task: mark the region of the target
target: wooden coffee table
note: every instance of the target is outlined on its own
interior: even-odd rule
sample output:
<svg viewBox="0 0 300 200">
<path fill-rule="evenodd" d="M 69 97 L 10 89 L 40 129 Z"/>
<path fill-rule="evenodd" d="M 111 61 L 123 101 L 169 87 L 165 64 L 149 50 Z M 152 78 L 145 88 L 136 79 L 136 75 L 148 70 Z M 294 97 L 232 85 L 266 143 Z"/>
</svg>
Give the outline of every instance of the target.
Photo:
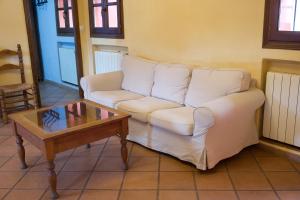
<svg viewBox="0 0 300 200">
<path fill-rule="evenodd" d="M 58 198 L 58 194 L 56 189 L 57 181 L 57 177 L 55 171 L 54 159 L 56 154 L 62 152 L 84 145 L 88 147 L 90 143 L 116 135 L 120 135 L 121 147 L 121 154 L 126 169 L 128 168 L 127 157 L 128 152 L 126 145 L 127 142 L 126 137 L 128 133 L 128 119 L 130 116 L 121 112 L 87 100 L 82 100 L 65 105 L 28 111 L 12 114 L 9 116 L 13 123 L 12 124 L 15 136 L 22 169 L 28 168 L 25 159 L 25 150 L 23 144 L 23 137 L 33 145 L 42 151 L 48 163 L 49 179 L 50 188 L 54 199 Z"/>
</svg>

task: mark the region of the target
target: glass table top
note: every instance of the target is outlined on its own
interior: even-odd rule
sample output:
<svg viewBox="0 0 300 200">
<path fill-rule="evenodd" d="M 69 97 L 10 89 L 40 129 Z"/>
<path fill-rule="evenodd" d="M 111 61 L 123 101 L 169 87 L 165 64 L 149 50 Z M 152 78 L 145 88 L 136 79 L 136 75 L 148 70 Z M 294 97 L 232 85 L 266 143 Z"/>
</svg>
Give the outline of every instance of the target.
<svg viewBox="0 0 300 200">
<path fill-rule="evenodd" d="M 24 117 L 45 131 L 51 133 L 74 127 L 88 123 L 98 121 L 106 120 L 119 115 L 116 113 L 114 113 L 104 108 L 94 106 L 90 104 L 83 102 L 78 102 L 60 106 L 58 106 L 44 110 L 39 110 L 31 112 L 24 114 Z"/>
</svg>

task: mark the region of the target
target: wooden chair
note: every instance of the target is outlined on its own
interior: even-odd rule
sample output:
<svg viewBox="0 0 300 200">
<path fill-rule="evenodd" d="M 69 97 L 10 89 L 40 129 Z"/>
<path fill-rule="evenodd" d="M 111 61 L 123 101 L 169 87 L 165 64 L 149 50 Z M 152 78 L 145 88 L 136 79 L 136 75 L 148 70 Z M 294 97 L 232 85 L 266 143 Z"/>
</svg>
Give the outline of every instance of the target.
<svg viewBox="0 0 300 200">
<path fill-rule="evenodd" d="M 5 64 L 0 67 L 0 74 L 7 71 L 16 70 L 20 72 L 21 83 L 12 84 L 8 85 L 0 85 L 0 113 L 4 123 L 8 123 L 8 114 L 12 112 L 33 108 L 37 108 L 37 99 L 35 90 L 34 85 L 26 83 L 24 71 L 23 56 L 21 47 L 18 43 L 17 47 L 17 51 L 14 51 L 6 49 L 0 51 L 0 58 L 8 57 L 12 57 L 14 56 L 18 57 L 19 65 L 11 64 Z"/>
</svg>

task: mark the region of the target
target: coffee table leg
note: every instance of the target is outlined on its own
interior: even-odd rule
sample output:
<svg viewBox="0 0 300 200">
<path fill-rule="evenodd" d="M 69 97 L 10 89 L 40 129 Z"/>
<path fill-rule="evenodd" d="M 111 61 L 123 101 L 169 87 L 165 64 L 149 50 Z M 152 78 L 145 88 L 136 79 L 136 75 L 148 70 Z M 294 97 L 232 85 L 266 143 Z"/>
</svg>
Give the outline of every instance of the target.
<svg viewBox="0 0 300 200">
<path fill-rule="evenodd" d="M 128 134 L 128 123 L 127 119 L 122 121 L 122 125 L 121 142 L 121 153 L 122 157 L 125 167 L 126 170 L 128 170 L 128 155 L 127 144 L 127 140 L 126 138 Z"/>
<path fill-rule="evenodd" d="M 16 136 L 16 141 L 18 148 L 18 154 L 21 164 L 21 169 L 25 169 L 28 168 L 28 167 L 25 160 L 25 150 L 23 144 L 23 140 L 21 136 L 17 135 Z"/>
<path fill-rule="evenodd" d="M 28 167 L 25 160 L 25 149 L 23 144 L 23 140 L 21 136 L 19 135 L 18 135 L 15 122 L 13 122 L 13 128 L 16 139 L 17 148 L 18 154 L 21 164 L 21 169 L 25 169 L 28 168 Z"/>
<path fill-rule="evenodd" d="M 125 167 L 126 170 L 128 170 L 128 156 L 127 143 L 126 139 L 121 139 L 121 153 L 122 157 Z"/>
<path fill-rule="evenodd" d="M 55 168 L 54 159 L 50 159 L 52 160 L 48 160 L 48 173 L 49 171 L 48 178 L 49 182 L 52 195 L 52 199 L 57 199 L 59 196 L 56 190 L 57 182 L 57 176 L 55 170 Z"/>
</svg>

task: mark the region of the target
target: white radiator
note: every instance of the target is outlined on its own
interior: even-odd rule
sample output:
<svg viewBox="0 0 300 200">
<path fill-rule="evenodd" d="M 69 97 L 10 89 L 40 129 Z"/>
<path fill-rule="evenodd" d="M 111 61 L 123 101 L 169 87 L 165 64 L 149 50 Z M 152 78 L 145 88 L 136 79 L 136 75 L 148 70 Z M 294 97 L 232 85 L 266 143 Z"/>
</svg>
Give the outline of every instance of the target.
<svg viewBox="0 0 300 200">
<path fill-rule="evenodd" d="M 300 147 L 300 98 L 299 96 L 300 76 L 291 74 L 281 73 L 267 72 L 266 91 L 266 100 L 264 112 L 263 137 L 268 138 L 289 144 Z"/>
<path fill-rule="evenodd" d="M 121 63 L 123 55 L 123 53 L 122 52 L 108 51 L 95 51 L 95 73 L 97 74 L 110 72 L 117 71 L 121 70 Z"/>
</svg>

